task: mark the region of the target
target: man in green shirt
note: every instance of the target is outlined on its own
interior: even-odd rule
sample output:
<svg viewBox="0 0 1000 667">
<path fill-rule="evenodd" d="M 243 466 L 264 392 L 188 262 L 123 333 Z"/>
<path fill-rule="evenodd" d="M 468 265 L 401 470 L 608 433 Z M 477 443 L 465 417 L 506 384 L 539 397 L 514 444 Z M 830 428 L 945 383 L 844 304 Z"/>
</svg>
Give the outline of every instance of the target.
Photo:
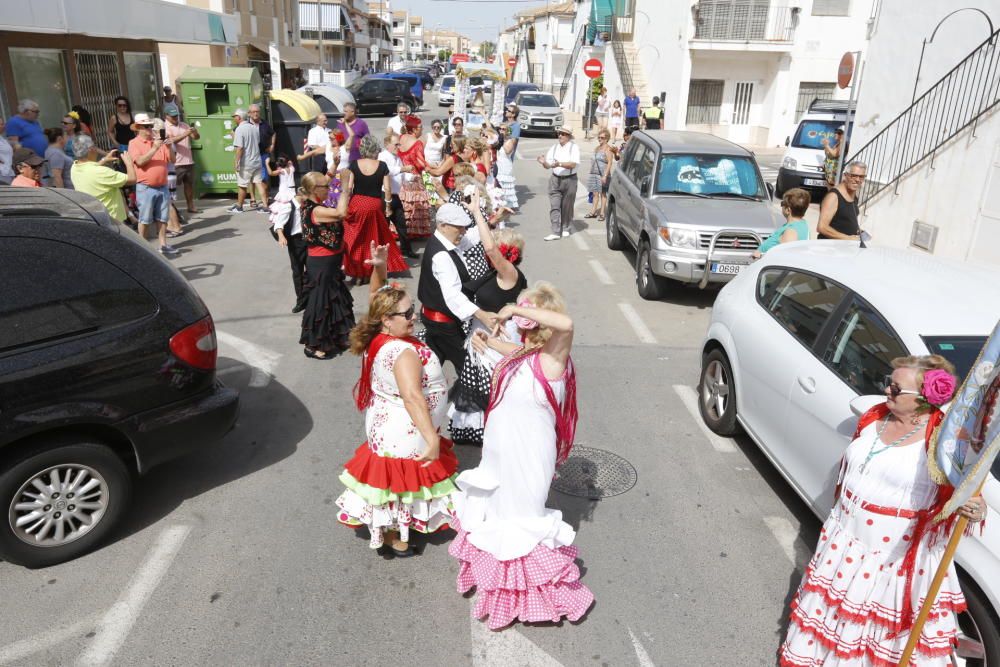
<svg viewBox="0 0 1000 667">
<path fill-rule="evenodd" d="M 92 195 L 104 205 L 112 219 L 123 223 L 126 219 L 126 209 L 121 188 L 136 184 L 136 173 L 131 156 L 127 153 L 121 156 L 128 173 L 122 173 L 106 166 L 118 159 L 117 150 L 110 151 L 103 158 L 99 158 L 99 152 L 91 137 L 85 134 L 79 133 L 73 138 L 73 148 L 76 159 L 71 169 L 71 177 L 76 190 Z"/>
</svg>

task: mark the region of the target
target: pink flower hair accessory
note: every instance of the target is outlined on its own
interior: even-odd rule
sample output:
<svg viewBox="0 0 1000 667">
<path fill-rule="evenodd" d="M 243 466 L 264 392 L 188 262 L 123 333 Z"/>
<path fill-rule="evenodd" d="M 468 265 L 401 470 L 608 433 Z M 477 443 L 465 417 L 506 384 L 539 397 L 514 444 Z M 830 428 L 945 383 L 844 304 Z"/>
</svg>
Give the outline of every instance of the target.
<svg viewBox="0 0 1000 667">
<path fill-rule="evenodd" d="M 519 329 L 526 330 L 532 330 L 538 328 L 539 324 L 534 320 L 518 315 L 514 315 L 512 319 Z M 517 306 L 524 308 L 534 308 L 534 305 L 529 301 L 525 299 L 517 303 Z"/>
<path fill-rule="evenodd" d="M 940 369 L 933 369 L 925 372 L 923 382 L 921 389 L 921 395 L 928 404 L 938 407 L 948 402 L 953 396 L 955 392 L 957 383 L 955 377 L 947 371 Z"/>
</svg>

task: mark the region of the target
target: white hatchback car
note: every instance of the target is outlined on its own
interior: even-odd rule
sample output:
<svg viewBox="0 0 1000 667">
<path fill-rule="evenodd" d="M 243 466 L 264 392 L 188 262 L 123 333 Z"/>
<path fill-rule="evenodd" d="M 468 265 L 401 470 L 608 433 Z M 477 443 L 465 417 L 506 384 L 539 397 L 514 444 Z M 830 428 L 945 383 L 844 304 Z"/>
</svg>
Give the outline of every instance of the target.
<svg viewBox="0 0 1000 667">
<path fill-rule="evenodd" d="M 717 297 L 702 353 L 699 404 L 703 419 L 714 432 L 730 436 L 742 427 L 814 512 L 824 520 L 831 506 L 839 461 L 854 431 L 859 412 L 879 401 L 884 375 L 891 373 L 890 360 L 903 355 L 937 353 L 949 358 L 963 379 L 1000 316 L 999 273 L 910 251 L 878 247 L 860 248 L 855 241 L 805 241 L 777 246 L 726 285 Z M 970 610 L 959 619 L 964 636 L 958 652 L 967 664 L 1000 667 L 1000 472 L 997 462 L 983 492 L 992 511 L 983 534 L 962 540 L 956 558 Z"/>
</svg>

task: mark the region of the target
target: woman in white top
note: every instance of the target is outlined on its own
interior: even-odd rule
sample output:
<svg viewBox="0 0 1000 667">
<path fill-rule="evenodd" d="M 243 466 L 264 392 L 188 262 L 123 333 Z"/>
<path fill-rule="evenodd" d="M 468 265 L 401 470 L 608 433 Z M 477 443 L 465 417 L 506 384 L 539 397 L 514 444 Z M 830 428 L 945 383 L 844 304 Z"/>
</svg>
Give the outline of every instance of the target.
<svg viewBox="0 0 1000 667">
<path fill-rule="evenodd" d="M 611 142 L 613 143 L 617 140 L 618 132 L 623 127 L 623 109 L 620 101 L 615 99 L 610 108 L 608 126 L 611 131 Z"/>
<path fill-rule="evenodd" d="M 596 117 L 599 128 L 604 130 L 608 125 L 608 120 L 611 102 L 608 95 L 608 91 L 606 87 L 602 87 L 596 102 Z"/>
<path fill-rule="evenodd" d="M 443 129 L 443 123 L 439 120 L 432 121 L 431 130 L 426 136 L 424 144 L 424 153 L 427 164 L 431 166 L 438 166 L 441 162 L 443 158 L 443 148 L 448 137 L 442 133 Z"/>
</svg>

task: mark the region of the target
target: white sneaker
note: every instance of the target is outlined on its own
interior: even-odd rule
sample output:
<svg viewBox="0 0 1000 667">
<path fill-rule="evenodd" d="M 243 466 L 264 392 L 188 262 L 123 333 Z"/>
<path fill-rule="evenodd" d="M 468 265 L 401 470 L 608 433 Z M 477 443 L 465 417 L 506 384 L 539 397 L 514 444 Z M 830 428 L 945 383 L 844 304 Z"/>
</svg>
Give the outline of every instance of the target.
<svg viewBox="0 0 1000 667">
<path fill-rule="evenodd" d="M 564 237 L 568 237 L 570 236 L 570 232 L 567 230 L 563 230 L 561 236 Z"/>
<path fill-rule="evenodd" d="M 558 234 L 553 233 L 548 235 L 543 238 L 544 241 L 551 241 L 558 240 L 562 237 Z"/>
</svg>

